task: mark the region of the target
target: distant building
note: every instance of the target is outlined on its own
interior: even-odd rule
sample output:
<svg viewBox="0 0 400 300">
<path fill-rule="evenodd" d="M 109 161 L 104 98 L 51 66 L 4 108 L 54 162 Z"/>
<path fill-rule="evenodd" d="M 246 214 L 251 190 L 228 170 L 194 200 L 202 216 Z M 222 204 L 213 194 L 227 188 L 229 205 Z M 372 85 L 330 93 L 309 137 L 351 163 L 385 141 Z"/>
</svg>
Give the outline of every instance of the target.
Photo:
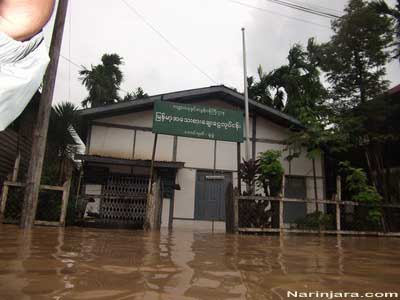
<svg viewBox="0 0 400 300">
<path fill-rule="evenodd" d="M 83 127 L 80 135 L 86 146 L 86 154 L 76 156 L 84 162 L 84 192 L 88 197 L 92 197 L 87 214 L 106 224 L 140 226 L 143 221 L 146 199 L 143 194 L 147 189 L 154 137 L 152 131 L 153 107 L 155 100 L 195 104 L 218 108 L 224 108 L 244 111 L 244 100 L 241 94 L 224 86 L 215 86 L 206 88 L 175 92 L 151 97 L 145 99 L 82 110 L 80 114 L 83 122 Z M 231 187 L 237 186 L 238 148 L 237 143 L 160 135 L 159 134 L 155 165 L 158 175 L 161 176 L 164 188 L 164 196 L 162 212 L 162 227 L 172 223 L 174 227 L 211 227 L 211 221 L 225 221 L 225 198 Z M 261 152 L 272 149 L 282 150 L 286 148 L 285 141 L 290 133 L 290 128 L 302 126 L 297 120 L 269 107 L 250 100 L 250 111 L 251 153 L 254 158 Z M 290 168 L 287 160 L 281 159 L 287 175 L 292 179 L 286 188 L 286 196 L 297 198 L 313 198 L 312 163 L 303 152 L 300 157 L 292 160 Z M 285 215 L 285 222 L 290 223 L 314 210 L 314 204 L 293 204 Z M 323 165 L 323 157 L 318 157 L 316 161 L 318 193 L 321 200 L 325 195 L 325 185 Z M 244 157 L 244 144 L 240 144 L 241 157 Z M 174 184 L 180 186 L 180 190 L 173 189 Z"/>
</svg>

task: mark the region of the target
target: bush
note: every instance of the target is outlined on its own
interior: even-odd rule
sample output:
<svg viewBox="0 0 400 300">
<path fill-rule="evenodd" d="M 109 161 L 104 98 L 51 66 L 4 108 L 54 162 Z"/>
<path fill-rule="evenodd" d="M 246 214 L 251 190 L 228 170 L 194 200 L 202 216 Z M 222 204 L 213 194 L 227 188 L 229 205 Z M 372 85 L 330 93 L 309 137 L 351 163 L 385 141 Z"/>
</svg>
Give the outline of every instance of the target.
<svg viewBox="0 0 400 300">
<path fill-rule="evenodd" d="M 265 194 L 271 196 L 275 197 L 279 195 L 281 191 L 282 185 L 282 178 L 284 174 L 284 169 L 280 161 L 281 155 L 280 151 L 269 150 L 264 152 L 259 155 L 260 167 L 260 175 L 257 180 L 259 185 L 264 189 Z M 268 193 L 268 185 L 269 189 L 270 193 Z"/>
<path fill-rule="evenodd" d="M 368 184 L 368 179 L 364 169 L 351 167 L 349 162 L 343 162 L 339 164 L 342 172 L 345 176 L 346 188 L 351 196 L 351 200 L 370 204 L 371 206 L 366 209 L 365 216 L 361 216 L 360 222 L 365 218 L 366 223 L 361 222 L 362 226 L 376 228 L 381 225 L 382 213 L 381 208 L 377 206 L 383 199 L 374 186 Z"/>
</svg>

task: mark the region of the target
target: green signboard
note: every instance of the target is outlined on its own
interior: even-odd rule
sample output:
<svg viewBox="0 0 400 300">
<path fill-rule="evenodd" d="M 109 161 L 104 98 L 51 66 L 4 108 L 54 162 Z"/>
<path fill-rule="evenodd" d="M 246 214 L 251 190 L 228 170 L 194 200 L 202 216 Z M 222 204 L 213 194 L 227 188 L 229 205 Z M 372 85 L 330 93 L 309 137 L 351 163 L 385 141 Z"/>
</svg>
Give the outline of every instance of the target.
<svg viewBox="0 0 400 300">
<path fill-rule="evenodd" d="M 239 111 L 188 104 L 184 104 L 161 101 L 156 101 L 154 106 L 153 119 L 153 133 L 189 137 L 196 138 L 218 140 L 236 142 L 243 142 L 243 118 L 243 113 Z"/>
</svg>

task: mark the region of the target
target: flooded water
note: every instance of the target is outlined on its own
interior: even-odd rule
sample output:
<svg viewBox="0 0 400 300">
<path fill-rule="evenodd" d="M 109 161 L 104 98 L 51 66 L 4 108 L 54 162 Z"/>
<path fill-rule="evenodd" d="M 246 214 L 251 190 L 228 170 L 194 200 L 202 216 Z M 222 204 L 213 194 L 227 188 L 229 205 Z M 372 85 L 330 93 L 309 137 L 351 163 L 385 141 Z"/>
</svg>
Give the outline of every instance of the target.
<svg viewBox="0 0 400 300">
<path fill-rule="evenodd" d="M 28 235 L 14 226 L 0 226 L 0 299 L 172 299 L 287 299 L 287 291 L 308 292 L 400 292 L 400 239 L 378 238 L 287 236 L 244 236 L 206 233 L 189 231 L 164 232 L 153 234 L 140 232 L 73 228 L 36 228 Z"/>
</svg>

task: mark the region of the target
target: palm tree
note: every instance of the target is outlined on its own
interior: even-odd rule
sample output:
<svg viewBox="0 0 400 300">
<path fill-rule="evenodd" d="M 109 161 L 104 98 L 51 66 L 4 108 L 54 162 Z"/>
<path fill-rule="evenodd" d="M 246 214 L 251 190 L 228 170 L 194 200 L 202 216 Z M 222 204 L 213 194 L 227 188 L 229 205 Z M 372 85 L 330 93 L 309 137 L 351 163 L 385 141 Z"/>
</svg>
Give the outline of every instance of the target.
<svg viewBox="0 0 400 300">
<path fill-rule="evenodd" d="M 253 77 L 249 77 L 249 93 L 255 100 L 275 108 L 295 117 L 300 119 L 305 109 L 313 112 L 326 99 L 327 93 L 320 80 L 320 73 L 318 69 L 318 65 L 319 61 L 317 55 L 318 48 L 313 39 L 309 39 L 306 51 L 300 44 L 296 44 L 290 49 L 288 57 L 288 64 L 280 67 L 269 73 L 264 73 L 260 66 L 258 70 L 259 82 L 255 82 Z M 286 101 L 283 100 L 286 96 Z"/>
<path fill-rule="evenodd" d="M 263 72 L 262 66 L 258 66 L 258 77 L 260 81 L 256 82 L 253 76 L 248 78 L 248 83 L 249 97 L 254 100 L 261 103 L 274 108 L 278 110 L 282 110 L 284 106 L 283 100 L 284 98 L 284 92 L 280 89 L 275 87 L 272 82 L 273 78 L 273 72 L 267 74 Z"/>
<path fill-rule="evenodd" d="M 397 4 L 396 4 L 395 8 L 390 8 L 385 1 L 381 0 L 372 3 L 373 7 L 377 10 L 377 12 L 381 14 L 385 14 L 392 17 L 394 20 L 396 24 L 396 42 L 394 42 L 394 46 L 397 48 L 394 50 L 394 58 L 399 59 L 399 63 L 400 61 L 400 0 L 397 0 Z"/>
<path fill-rule="evenodd" d="M 79 73 L 82 83 L 88 91 L 89 95 L 82 103 L 82 107 L 93 107 L 115 103 L 121 100 L 118 94 L 123 78 L 123 75 L 119 67 L 123 64 L 123 60 L 118 54 L 104 54 L 102 57 L 102 63 L 95 66 L 92 65 L 90 69 L 84 67 Z"/>
<path fill-rule="evenodd" d="M 46 156 L 49 163 L 49 168 L 54 170 L 54 176 L 57 176 L 59 181 L 62 182 L 66 161 L 72 158 L 73 155 L 76 151 L 79 144 L 76 131 L 79 129 L 79 121 L 77 114 L 78 107 L 69 102 L 64 102 L 53 107 L 51 112 L 50 119 L 47 143 Z M 55 164 L 51 162 L 57 162 Z"/>
</svg>

